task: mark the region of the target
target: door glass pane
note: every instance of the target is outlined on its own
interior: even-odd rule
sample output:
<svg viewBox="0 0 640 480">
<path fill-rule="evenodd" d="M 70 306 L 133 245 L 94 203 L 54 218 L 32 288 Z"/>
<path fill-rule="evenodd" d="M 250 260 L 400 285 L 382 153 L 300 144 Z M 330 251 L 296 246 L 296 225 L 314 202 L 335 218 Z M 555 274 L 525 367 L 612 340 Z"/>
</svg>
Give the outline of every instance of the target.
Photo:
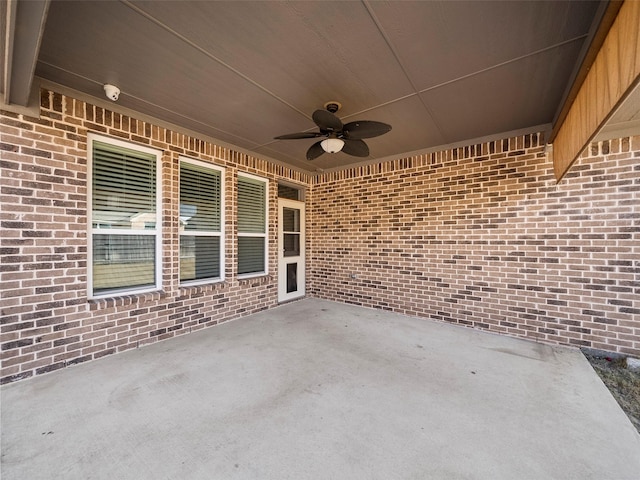
<svg viewBox="0 0 640 480">
<path fill-rule="evenodd" d="M 295 209 L 283 207 L 283 232 L 300 232 L 300 213 L 299 209 Z"/>
<path fill-rule="evenodd" d="M 287 273 L 286 292 L 289 293 L 298 291 L 297 282 L 297 263 L 291 263 L 286 266 Z"/>
<path fill-rule="evenodd" d="M 300 234 L 296 233 L 284 233 L 284 257 L 299 256 L 300 254 Z"/>
</svg>

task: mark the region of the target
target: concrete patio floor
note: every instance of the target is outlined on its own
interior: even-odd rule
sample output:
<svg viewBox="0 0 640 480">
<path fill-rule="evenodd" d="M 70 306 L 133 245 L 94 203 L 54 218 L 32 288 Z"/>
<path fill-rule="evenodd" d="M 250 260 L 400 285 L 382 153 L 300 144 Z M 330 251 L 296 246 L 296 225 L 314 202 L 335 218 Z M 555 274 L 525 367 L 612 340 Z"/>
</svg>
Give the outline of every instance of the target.
<svg viewBox="0 0 640 480">
<path fill-rule="evenodd" d="M 640 479 L 640 437 L 579 350 L 537 344 L 440 323 L 314 299 L 305 299 L 213 328 L 2 387 L 2 480 L 73 479 L 253 479 L 617 479 Z"/>
</svg>

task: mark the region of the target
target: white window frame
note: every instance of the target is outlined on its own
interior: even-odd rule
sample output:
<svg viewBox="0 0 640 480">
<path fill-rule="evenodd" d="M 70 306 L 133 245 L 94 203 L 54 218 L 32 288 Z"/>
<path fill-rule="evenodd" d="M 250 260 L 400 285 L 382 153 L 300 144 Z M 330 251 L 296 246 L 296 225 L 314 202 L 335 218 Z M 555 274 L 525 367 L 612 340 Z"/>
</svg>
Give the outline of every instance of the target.
<svg viewBox="0 0 640 480">
<path fill-rule="evenodd" d="M 237 233 L 237 237 L 264 237 L 264 249 L 265 253 L 264 258 L 263 272 L 255 272 L 237 275 L 238 279 L 242 279 L 258 277 L 268 275 L 269 243 L 268 239 L 269 225 L 269 180 L 266 178 L 242 172 L 238 172 L 238 178 L 243 177 L 248 178 L 262 182 L 265 184 L 265 231 L 263 234 L 253 233 L 243 233 L 238 230 Z M 238 260 L 239 251 L 237 248 L 236 253 L 236 259 L 235 266 L 237 270 Z M 236 195 L 236 216 L 238 211 L 238 199 Z"/>
<path fill-rule="evenodd" d="M 220 238 L 220 257 L 219 261 L 220 267 L 220 275 L 217 277 L 195 280 L 180 281 L 180 286 L 184 287 L 221 282 L 225 280 L 225 232 L 226 228 L 225 219 L 225 169 L 219 166 L 193 159 L 188 157 L 179 156 L 179 171 L 181 171 L 181 163 L 188 163 L 212 170 L 220 172 L 220 232 L 196 231 L 189 231 L 179 232 L 179 249 L 180 247 L 180 238 L 182 235 L 191 236 L 216 236 Z M 181 186 L 179 178 L 179 188 Z M 180 191 L 178 197 L 180 199 Z"/>
<path fill-rule="evenodd" d="M 156 149 L 100 135 L 89 133 L 87 137 L 87 234 L 87 281 L 88 299 L 97 299 L 159 291 L 162 287 L 162 232 L 163 228 L 162 221 L 162 177 L 161 166 L 162 152 Z M 93 160 L 94 142 L 100 142 L 155 156 L 156 180 L 156 200 L 155 229 L 107 229 L 93 228 L 93 175 Z M 117 235 L 136 235 L 155 236 L 155 263 L 154 267 L 155 284 L 150 286 L 126 288 L 118 288 L 94 294 L 93 275 L 93 234 L 108 234 Z"/>
</svg>

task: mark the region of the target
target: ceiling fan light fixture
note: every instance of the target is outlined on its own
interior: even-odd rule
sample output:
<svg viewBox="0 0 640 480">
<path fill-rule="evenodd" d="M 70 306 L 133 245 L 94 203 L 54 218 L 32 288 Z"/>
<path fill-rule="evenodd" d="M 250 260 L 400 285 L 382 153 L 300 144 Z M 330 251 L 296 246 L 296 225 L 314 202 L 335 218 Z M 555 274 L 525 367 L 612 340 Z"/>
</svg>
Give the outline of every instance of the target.
<svg viewBox="0 0 640 480">
<path fill-rule="evenodd" d="M 336 153 L 341 151 L 344 145 L 344 141 L 340 139 L 336 138 L 327 138 L 320 143 L 324 151 L 328 153 Z"/>
</svg>

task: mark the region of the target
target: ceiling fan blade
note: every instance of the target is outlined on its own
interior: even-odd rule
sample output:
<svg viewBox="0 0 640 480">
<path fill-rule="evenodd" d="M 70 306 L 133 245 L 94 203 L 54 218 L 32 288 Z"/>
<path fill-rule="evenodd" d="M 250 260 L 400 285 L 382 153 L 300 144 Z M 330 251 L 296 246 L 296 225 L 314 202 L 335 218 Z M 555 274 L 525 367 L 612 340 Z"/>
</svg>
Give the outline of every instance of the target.
<svg viewBox="0 0 640 480">
<path fill-rule="evenodd" d="M 319 128 L 323 131 L 338 131 L 342 130 L 343 126 L 342 121 L 337 117 L 330 112 L 326 110 L 316 110 L 312 116 L 313 120 Z"/>
<path fill-rule="evenodd" d="M 323 154 L 325 152 L 321 145 L 321 141 L 314 143 L 307 151 L 306 156 L 307 160 L 313 160 L 317 158 Z"/>
<path fill-rule="evenodd" d="M 374 121 L 354 121 L 344 125 L 343 132 L 345 138 L 355 140 L 375 137 L 389 132 L 392 128 L 390 125 L 380 122 Z"/>
<path fill-rule="evenodd" d="M 316 138 L 321 136 L 325 136 L 322 133 L 318 132 L 298 132 L 300 133 L 295 133 L 278 136 L 274 137 L 274 139 L 282 140 L 289 139 L 297 139 Z"/>
<path fill-rule="evenodd" d="M 369 149 L 367 145 L 363 140 L 358 140 L 344 139 L 344 145 L 341 151 L 345 153 L 353 156 L 362 157 L 367 157 L 369 154 Z"/>
</svg>

